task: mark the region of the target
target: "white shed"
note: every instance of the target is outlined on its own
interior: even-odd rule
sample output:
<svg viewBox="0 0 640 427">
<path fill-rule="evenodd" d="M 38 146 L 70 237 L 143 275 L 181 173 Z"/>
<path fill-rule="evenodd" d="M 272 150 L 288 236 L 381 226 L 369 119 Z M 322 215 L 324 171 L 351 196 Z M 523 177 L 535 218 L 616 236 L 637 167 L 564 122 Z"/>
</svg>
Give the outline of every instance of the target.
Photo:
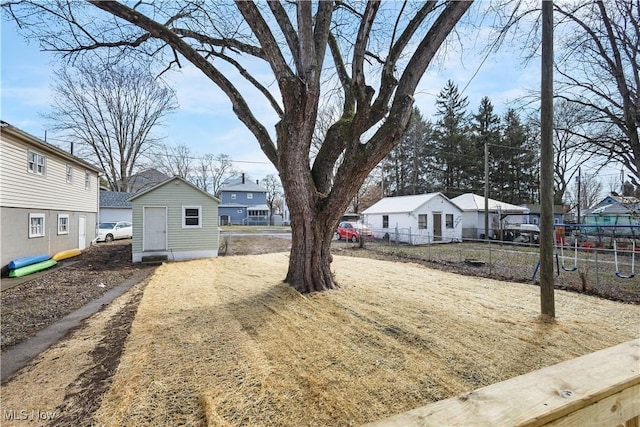
<svg viewBox="0 0 640 427">
<path fill-rule="evenodd" d="M 132 258 L 133 262 L 164 259 L 173 261 L 199 258 L 214 257 L 218 255 L 219 239 L 218 206 L 220 202 L 216 197 L 198 188 L 180 177 L 173 177 L 157 185 L 130 198 L 133 211 L 133 231 Z"/>
<path fill-rule="evenodd" d="M 441 193 L 428 193 L 430 194 L 390 197 L 384 198 L 363 212 L 364 216 L 364 222 L 372 228 L 377 237 L 385 237 L 391 240 L 413 244 L 426 244 L 436 242 L 450 242 L 462 240 L 462 211 L 458 206 Z"/>
<path fill-rule="evenodd" d="M 465 193 L 450 200 L 459 206 L 462 211 L 462 236 L 466 239 L 478 239 L 483 237 L 485 233 L 485 201 L 484 196 L 480 196 L 472 193 Z M 528 208 L 514 205 L 488 198 L 488 203 L 489 225 L 489 234 L 492 238 L 496 236 L 504 223 L 525 223 L 526 215 L 530 213 Z"/>
</svg>

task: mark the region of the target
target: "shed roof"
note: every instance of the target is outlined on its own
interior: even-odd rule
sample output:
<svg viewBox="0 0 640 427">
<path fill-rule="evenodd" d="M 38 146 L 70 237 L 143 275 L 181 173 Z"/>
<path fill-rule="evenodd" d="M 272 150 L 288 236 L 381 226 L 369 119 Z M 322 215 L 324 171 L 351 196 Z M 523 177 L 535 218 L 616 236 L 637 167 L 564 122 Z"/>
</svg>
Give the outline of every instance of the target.
<svg viewBox="0 0 640 427">
<path fill-rule="evenodd" d="M 101 208 L 131 208 L 132 206 L 129 199 L 137 193 L 131 192 L 124 192 L 104 191 L 100 191 L 100 200 L 99 204 Z"/>
<path fill-rule="evenodd" d="M 439 196 L 451 202 L 448 198 L 441 193 L 430 193 L 426 194 L 405 196 L 385 197 L 367 209 L 363 211 L 364 214 L 395 213 L 406 213 L 413 212 L 432 199 Z"/>
<path fill-rule="evenodd" d="M 175 176 L 168 179 L 144 191 L 137 193 L 133 196 L 128 199 L 131 202 L 143 195 L 144 195 L 157 189 L 168 184 L 177 180 L 187 185 L 201 193 L 203 195 L 208 197 L 212 199 L 218 203 L 220 203 L 219 199 L 213 195 L 199 188 L 181 177 Z"/>
<path fill-rule="evenodd" d="M 465 193 L 450 200 L 459 206 L 464 211 L 484 211 L 484 197 L 471 193 Z M 489 211 L 496 212 L 518 214 L 525 214 L 529 213 L 529 208 L 514 205 L 488 198 L 488 205 Z"/>
</svg>

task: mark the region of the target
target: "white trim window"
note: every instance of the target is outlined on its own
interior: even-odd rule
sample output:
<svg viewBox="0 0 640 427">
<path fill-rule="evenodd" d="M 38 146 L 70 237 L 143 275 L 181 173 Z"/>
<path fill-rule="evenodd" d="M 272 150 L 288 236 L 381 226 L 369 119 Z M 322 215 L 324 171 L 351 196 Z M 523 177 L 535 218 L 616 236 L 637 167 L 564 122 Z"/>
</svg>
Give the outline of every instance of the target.
<svg viewBox="0 0 640 427">
<path fill-rule="evenodd" d="M 446 214 L 445 216 L 446 228 L 449 229 L 453 229 L 454 227 L 454 215 L 452 214 Z"/>
<path fill-rule="evenodd" d="M 418 229 L 427 229 L 427 223 L 428 225 L 427 218 L 427 214 L 419 214 L 418 217 Z"/>
<path fill-rule="evenodd" d="M 253 198 L 253 193 L 247 193 L 247 198 L 248 200 L 252 200 Z"/>
<path fill-rule="evenodd" d="M 202 228 L 202 206 L 182 206 L 182 228 Z"/>
<path fill-rule="evenodd" d="M 72 184 L 73 178 L 73 166 L 68 164 L 66 166 L 66 182 L 70 184 Z"/>
<path fill-rule="evenodd" d="M 89 190 L 91 187 L 91 174 L 89 171 L 85 171 L 85 189 Z"/>
<path fill-rule="evenodd" d="M 231 193 L 230 197 L 231 197 L 232 200 L 236 200 L 236 193 Z"/>
<path fill-rule="evenodd" d="M 45 236 L 45 213 L 29 213 L 29 238 L 36 238 Z"/>
<path fill-rule="evenodd" d="M 45 156 L 35 152 L 28 150 L 28 172 L 40 175 L 45 175 L 45 167 L 46 161 Z"/>
<path fill-rule="evenodd" d="M 62 235 L 69 234 L 69 214 L 58 214 L 58 230 L 57 234 Z"/>
</svg>

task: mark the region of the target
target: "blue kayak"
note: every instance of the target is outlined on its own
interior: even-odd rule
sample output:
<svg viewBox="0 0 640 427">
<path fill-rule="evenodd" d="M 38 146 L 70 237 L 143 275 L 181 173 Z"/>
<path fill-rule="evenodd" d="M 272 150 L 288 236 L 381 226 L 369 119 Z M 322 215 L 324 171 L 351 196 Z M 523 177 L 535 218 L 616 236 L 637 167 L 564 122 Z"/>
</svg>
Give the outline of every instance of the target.
<svg viewBox="0 0 640 427">
<path fill-rule="evenodd" d="M 34 255 L 17 258 L 11 261 L 8 265 L 8 269 L 16 269 L 41 262 L 45 261 L 51 258 L 49 254 L 40 254 L 38 255 Z"/>
</svg>

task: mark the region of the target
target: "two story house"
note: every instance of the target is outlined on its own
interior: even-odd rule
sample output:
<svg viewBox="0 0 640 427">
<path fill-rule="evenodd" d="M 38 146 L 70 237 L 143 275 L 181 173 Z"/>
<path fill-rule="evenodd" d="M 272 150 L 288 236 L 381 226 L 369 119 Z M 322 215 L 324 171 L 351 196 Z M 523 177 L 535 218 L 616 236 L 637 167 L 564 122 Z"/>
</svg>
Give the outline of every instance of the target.
<svg viewBox="0 0 640 427">
<path fill-rule="evenodd" d="M 69 249 L 85 249 L 95 237 L 98 215 L 99 169 L 88 163 L 1 120 L 0 125 L 0 215 L 2 220 L 0 230 L 0 265 L 4 268 L 12 259 L 23 256 L 41 254 L 52 254 Z"/>
<path fill-rule="evenodd" d="M 243 172 L 240 177 L 226 182 L 221 188 L 217 195 L 222 203 L 218 206 L 218 210 L 220 221 L 220 225 L 269 225 L 270 212 L 267 202 L 267 190 L 260 186 L 258 182 L 254 182 L 248 179 Z"/>
</svg>

